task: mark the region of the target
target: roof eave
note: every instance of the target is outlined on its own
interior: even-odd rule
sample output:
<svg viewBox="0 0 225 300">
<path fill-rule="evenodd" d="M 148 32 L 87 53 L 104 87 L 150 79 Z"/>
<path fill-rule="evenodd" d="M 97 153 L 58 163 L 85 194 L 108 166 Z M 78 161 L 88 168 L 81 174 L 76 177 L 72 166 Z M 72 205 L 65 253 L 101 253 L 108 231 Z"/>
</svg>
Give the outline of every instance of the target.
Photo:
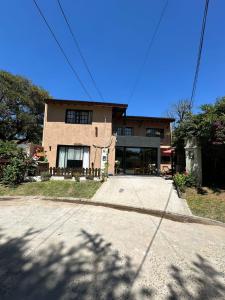
<svg viewBox="0 0 225 300">
<path fill-rule="evenodd" d="M 54 99 L 48 98 L 50 99 L 45 99 L 45 103 L 50 104 L 61 104 L 74 105 L 95 106 L 113 107 L 124 108 L 122 109 L 127 109 L 128 105 L 126 104 L 119 103 L 103 102 L 88 101 L 76 100 L 70 100 L 58 99 Z"/>
</svg>

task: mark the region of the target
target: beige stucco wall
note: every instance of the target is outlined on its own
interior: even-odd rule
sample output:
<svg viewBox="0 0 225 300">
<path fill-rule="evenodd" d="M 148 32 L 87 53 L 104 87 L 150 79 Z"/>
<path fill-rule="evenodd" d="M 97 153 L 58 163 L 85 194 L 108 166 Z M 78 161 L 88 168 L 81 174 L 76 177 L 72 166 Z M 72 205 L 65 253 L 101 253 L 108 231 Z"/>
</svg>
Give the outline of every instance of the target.
<svg viewBox="0 0 225 300">
<path fill-rule="evenodd" d="M 133 129 L 133 135 L 136 136 L 146 136 L 146 128 L 160 128 L 164 129 L 164 138 L 160 140 L 160 145 L 170 146 L 171 142 L 170 123 L 164 122 L 156 122 L 148 120 L 134 121 L 133 119 L 132 121 L 128 119 L 124 123 L 123 119 L 119 118 L 121 119 L 114 119 L 113 122 L 113 130 L 117 129 L 115 128 L 124 126 L 125 127 L 132 127 Z"/>
<path fill-rule="evenodd" d="M 163 150 L 169 148 L 171 145 L 171 137 L 170 122 L 162 121 L 159 122 L 151 120 L 142 120 L 138 121 L 126 119 L 124 122 L 123 118 L 116 118 L 114 119 L 113 120 L 113 131 L 115 132 L 116 128 L 119 127 L 132 127 L 133 129 L 133 135 L 136 136 L 148 138 L 146 139 L 153 139 L 150 137 L 146 137 L 146 129 L 149 128 L 159 128 L 164 129 L 164 138 L 160 139 L 160 145 L 161 151 L 157 153 L 160 155 L 159 159 L 161 162 L 161 157 L 163 154 Z M 171 164 L 160 164 L 160 168 L 162 172 L 164 166 L 171 168 Z"/>
<path fill-rule="evenodd" d="M 45 114 L 43 136 L 43 145 L 45 150 L 51 167 L 56 167 L 57 151 L 57 145 L 71 145 L 90 146 L 90 168 L 93 162 L 95 168 L 100 168 L 101 162 L 101 147 L 109 147 L 109 173 L 114 173 L 115 153 L 115 139 L 112 135 L 112 107 L 87 106 L 83 105 L 81 106 L 70 104 L 72 105 L 62 104 L 45 104 Z M 65 123 L 65 119 L 66 109 L 72 109 L 91 110 L 93 111 L 92 120 L 92 124 L 69 124 Z M 98 135 L 96 138 L 95 132 L 97 126 L 98 130 Z"/>
</svg>

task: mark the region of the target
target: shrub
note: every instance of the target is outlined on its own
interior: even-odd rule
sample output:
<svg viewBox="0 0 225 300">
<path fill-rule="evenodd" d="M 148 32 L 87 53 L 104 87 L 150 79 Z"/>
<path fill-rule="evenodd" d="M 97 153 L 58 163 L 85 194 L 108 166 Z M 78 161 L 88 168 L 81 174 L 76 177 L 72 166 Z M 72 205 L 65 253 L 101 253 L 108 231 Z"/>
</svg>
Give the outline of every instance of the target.
<svg viewBox="0 0 225 300">
<path fill-rule="evenodd" d="M 76 182 L 80 182 L 80 174 L 79 173 L 75 173 L 74 176 Z"/>
<path fill-rule="evenodd" d="M 6 142 L 0 141 L 0 159 L 5 159 L 8 161 L 6 166 L 1 167 L 1 182 L 5 185 L 16 185 L 24 181 L 26 175 L 34 175 L 36 167 L 36 166 L 32 160 L 27 158 L 27 157 L 23 150 L 17 146 L 17 144 L 13 142 L 7 141 Z"/>
<path fill-rule="evenodd" d="M 50 172 L 42 172 L 41 175 L 41 181 L 49 181 L 51 176 L 49 173 Z"/>
<path fill-rule="evenodd" d="M 108 177 L 108 173 L 109 163 L 107 162 L 105 162 L 104 169 L 102 169 L 101 176 L 101 180 L 102 182 L 106 181 Z"/>
<path fill-rule="evenodd" d="M 0 159 L 10 159 L 14 157 L 23 158 L 24 156 L 23 150 L 20 148 L 18 148 L 17 144 L 14 142 L 9 141 L 3 142 L 5 141 L 0 141 Z"/>
<path fill-rule="evenodd" d="M 185 192 L 185 188 L 188 187 L 195 187 L 197 184 L 197 180 L 195 175 L 191 174 L 178 173 L 174 175 L 173 178 L 175 185 L 179 188 L 181 192 Z"/>
<path fill-rule="evenodd" d="M 185 191 L 186 175 L 184 174 L 178 173 L 174 175 L 173 178 L 175 185 L 179 188 L 181 192 L 184 192 Z"/>
<path fill-rule="evenodd" d="M 197 185 L 197 179 L 195 175 L 191 173 L 189 174 L 187 174 L 185 180 L 185 186 L 190 187 L 196 187 Z"/>
<path fill-rule="evenodd" d="M 25 160 L 17 157 L 13 157 L 10 161 L 10 162 L 3 170 L 3 172 L 1 182 L 5 185 L 16 185 L 24 181 L 25 176 L 27 169 L 27 164 Z"/>
</svg>

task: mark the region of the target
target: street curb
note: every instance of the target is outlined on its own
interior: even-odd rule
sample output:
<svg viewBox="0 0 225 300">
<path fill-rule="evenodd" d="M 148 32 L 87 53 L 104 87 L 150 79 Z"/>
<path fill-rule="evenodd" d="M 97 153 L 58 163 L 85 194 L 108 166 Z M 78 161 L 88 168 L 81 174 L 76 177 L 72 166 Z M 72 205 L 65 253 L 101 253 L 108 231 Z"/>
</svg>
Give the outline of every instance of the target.
<svg viewBox="0 0 225 300">
<path fill-rule="evenodd" d="M 225 229 L 225 223 L 214 220 L 207 218 L 200 217 L 192 215 L 191 216 L 170 212 L 160 210 L 140 208 L 139 207 L 129 206 L 111 203 L 103 202 L 99 202 L 88 199 L 81 198 L 61 197 L 55 197 L 33 196 L 3 196 L 5 197 L 0 197 L 0 201 L 19 200 L 28 198 L 32 200 L 40 200 L 56 202 L 62 202 L 74 204 L 79 204 L 93 206 L 97 206 L 109 208 L 118 210 L 123 211 L 134 212 L 142 214 L 150 215 L 170 220 L 183 223 L 193 223 L 205 225 L 210 225 L 224 227 Z"/>
</svg>

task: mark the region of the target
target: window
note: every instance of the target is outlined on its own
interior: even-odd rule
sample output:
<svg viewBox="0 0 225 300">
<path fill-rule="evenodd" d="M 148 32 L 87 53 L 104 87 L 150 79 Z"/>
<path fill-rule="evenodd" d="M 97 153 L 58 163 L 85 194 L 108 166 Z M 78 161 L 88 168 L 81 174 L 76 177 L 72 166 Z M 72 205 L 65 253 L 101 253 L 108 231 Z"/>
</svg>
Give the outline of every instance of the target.
<svg viewBox="0 0 225 300">
<path fill-rule="evenodd" d="M 147 128 L 146 131 L 146 136 L 151 137 L 157 137 L 164 138 L 164 129 L 158 128 Z"/>
<path fill-rule="evenodd" d="M 132 136 L 133 134 L 133 128 L 131 127 L 123 127 L 125 128 L 120 127 L 116 129 L 116 131 L 117 135 L 121 135 L 119 136 L 123 135 L 128 136 Z"/>
<path fill-rule="evenodd" d="M 77 124 L 91 124 L 92 120 L 91 121 L 92 113 L 91 111 L 73 110 L 67 110 L 66 113 L 66 123 Z"/>
<path fill-rule="evenodd" d="M 124 135 L 127 136 L 132 136 L 133 134 L 133 128 L 131 127 L 125 127 L 124 130 Z"/>
<path fill-rule="evenodd" d="M 116 131 L 117 135 L 123 135 L 123 128 L 121 127 L 117 128 Z"/>
<path fill-rule="evenodd" d="M 89 166 L 89 147 L 85 147 L 67 146 L 58 146 L 58 153 L 57 166 L 61 168 L 88 168 Z"/>
</svg>

